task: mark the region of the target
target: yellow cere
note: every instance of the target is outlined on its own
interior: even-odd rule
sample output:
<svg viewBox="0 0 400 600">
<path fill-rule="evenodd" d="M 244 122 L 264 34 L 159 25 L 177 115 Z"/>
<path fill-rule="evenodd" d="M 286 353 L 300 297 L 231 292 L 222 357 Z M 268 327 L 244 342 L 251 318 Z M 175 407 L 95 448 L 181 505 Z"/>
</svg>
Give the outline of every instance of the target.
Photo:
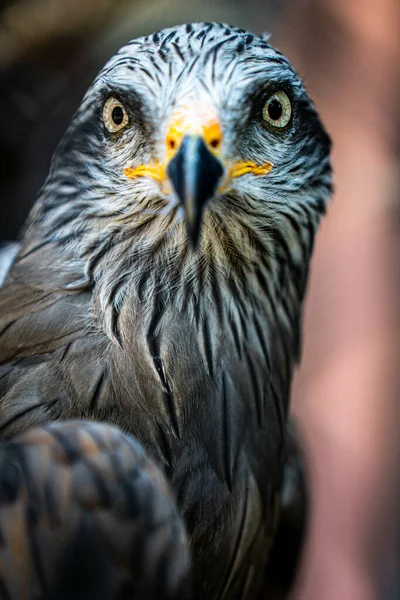
<svg viewBox="0 0 400 600">
<path fill-rule="evenodd" d="M 165 149 L 164 154 L 165 158 L 162 162 L 155 161 L 146 165 L 140 165 L 136 167 L 127 167 L 123 169 L 125 176 L 130 179 L 141 177 L 149 177 L 161 184 L 166 182 L 167 178 L 166 170 L 169 163 L 177 152 L 185 135 L 201 135 L 211 153 L 220 158 L 223 138 L 222 129 L 215 110 L 211 107 L 196 103 L 191 105 L 182 107 L 172 116 L 167 129 L 165 140 Z M 236 178 L 249 173 L 256 175 L 264 175 L 269 173 L 273 166 L 269 161 L 260 166 L 250 161 L 240 161 L 231 165 L 226 165 L 228 179 Z"/>
<path fill-rule="evenodd" d="M 215 155 L 219 154 L 222 142 L 222 132 L 218 117 L 215 111 L 212 107 L 204 105 L 200 103 L 194 103 L 189 106 L 183 106 L 173 115 L 169 124 L 166 136 L 166 155 L 170 161 L 178 150 L 184 136 L 189 134 L 196 135 L 200 135 L 204 140 L 210 151 Z"/>
</svg>

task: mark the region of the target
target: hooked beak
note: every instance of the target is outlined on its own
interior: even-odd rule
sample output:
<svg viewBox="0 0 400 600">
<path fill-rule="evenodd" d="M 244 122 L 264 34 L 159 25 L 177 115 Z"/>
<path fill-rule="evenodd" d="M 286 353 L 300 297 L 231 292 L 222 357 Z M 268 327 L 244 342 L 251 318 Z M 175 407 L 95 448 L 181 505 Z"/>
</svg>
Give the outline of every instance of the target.
<svg viewBox="0 0 400 600">
<path fill-rule="evenodd" d="M 199 240 L 204 207 L 213 196 L 217 190 L 224 171 L 222 164 L 219 160 L 208 148 L 202 136 L 195 134 L 187 134 L 183 138 L 178 151 L 170 162 L 167 168 L 167 174 L 180 201 L 184 210 L 186 226 L 189 240 L 193 248 L 196 248 Z"/>
<path fill-rule="evenodd" d="M 197 246 L 200 238 L 201 228 L 205 207 L 217 192 L 224 193 L 232 184 L 234 180 L 250 174 L 254 176 L 262 176 L 269 173 L 273 165 L 268 161 L 262 164 L 238 159 L 224 160 L 222 152 L 223 134 L 221 124 L 213 107 L 206 104 L 193 103 L 179 107 L 171 117 L 166 133 L 164 160 L 152 160 L 150 163 L 124 167 L 123 171 L 128 180 L 147 176 L 157 182 L 163 192 L 169 196 L 172 188 L 183 208 L 185 221 L 189 242 L 194 250 Z"/>
</svg>

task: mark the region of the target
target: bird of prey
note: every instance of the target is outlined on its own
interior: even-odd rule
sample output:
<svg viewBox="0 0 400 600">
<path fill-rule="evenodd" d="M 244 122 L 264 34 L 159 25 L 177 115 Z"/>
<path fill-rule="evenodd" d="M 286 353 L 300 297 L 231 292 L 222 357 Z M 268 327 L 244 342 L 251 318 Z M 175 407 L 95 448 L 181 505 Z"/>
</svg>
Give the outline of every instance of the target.
<svg viewBox="0 0 400 600">
<path fill-rule="evenodd" d="M 184 526 L 164 476 L 133 439 L 109 425 L 85 421 L 71 421 L 34 428 L 0 447 L 0 599 L 5 600 L 118 600 L 134 598 L 150 600 L 183 600 L 188 598 L 189 554 Z"/>
<path fill-rule="evenodd" d="M 293 369 L 300 356 L 300 321 L 314 237 L 331 192 L 330 140 L 299 77 L 287 59 L 264 39 L 238 28 L 214 23 L 195 23 L 161 31 L 128 43 L 104 66 L 85 96 L 53 158 L 49 174 L 25 228 L 20 249 L 0 293 L 0 434 L 4 440 L 34 425 L 61 419 L 88 418 L 112 423 L 129 432 L 166 471 L 187 529 L 192 556 L 195 599 L 252 599 L 258 595 L 278 519 L 285 444 L 286 420 Z"/>
</svg>

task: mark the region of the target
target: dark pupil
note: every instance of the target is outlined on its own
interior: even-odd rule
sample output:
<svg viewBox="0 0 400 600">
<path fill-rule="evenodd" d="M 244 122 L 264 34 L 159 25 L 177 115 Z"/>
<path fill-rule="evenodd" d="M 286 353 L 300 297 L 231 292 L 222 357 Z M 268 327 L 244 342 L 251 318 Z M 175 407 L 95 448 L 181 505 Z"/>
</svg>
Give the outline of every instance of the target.
<svg viewBox="0 0 400 600">
<path fill-rule="evenodd" d="M 282 106 L 280 102 L 276 99 L 272 99 L 268 106 L 268 111 L 269 117 L 273 120 L 279 120 L 279 119 L 282 115 Z"/>
<path fill-rule="evenodd" d="M 112 112 L 112 118 L 114 122 L 116 125 L 120 125 L 123 121 L 123 116 L 124 116 L 122 107 L 118 106 L 115 106 Z"/>
</svg>

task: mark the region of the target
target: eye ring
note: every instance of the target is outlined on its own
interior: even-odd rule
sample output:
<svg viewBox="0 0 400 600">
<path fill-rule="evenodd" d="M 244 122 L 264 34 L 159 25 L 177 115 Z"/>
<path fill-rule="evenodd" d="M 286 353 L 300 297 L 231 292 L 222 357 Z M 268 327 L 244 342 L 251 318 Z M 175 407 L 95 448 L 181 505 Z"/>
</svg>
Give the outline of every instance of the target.
<svg viewBox="0 0 400 600">
<path fill-rule="evenodd" d="M 129 122 L 129 117 L 127 112 L 123 104 L 116 97 L 112 96 L 106 100 L 103 109 L 103 121 L 107 131 L 111 133 L 115 133 L 123 129 Z"/>
<path fill-rule="evenodd" d="M 282 90 L 274 92 L 268 99 L 264 105 L 262 112 L 263 118 L 268 124 L 275 128 L 283 128 L 287 126 L 290 121 L 292 114 L 292 107 L 291 102 L 287 94 Z"/>
</svg>

